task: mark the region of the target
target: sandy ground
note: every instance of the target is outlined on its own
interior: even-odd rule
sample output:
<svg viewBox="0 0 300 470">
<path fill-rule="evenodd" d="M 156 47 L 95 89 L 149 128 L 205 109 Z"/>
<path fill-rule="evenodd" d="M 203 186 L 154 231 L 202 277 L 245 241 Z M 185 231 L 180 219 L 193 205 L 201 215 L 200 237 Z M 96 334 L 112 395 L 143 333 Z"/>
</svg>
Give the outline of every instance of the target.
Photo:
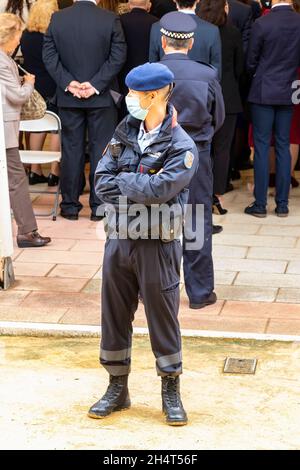
<svg viewBox="0 0 300 470">
<path fill-rule="evenodd" d="M 105 420 L 91 420 L 86 414 L 89 406 L 103 394 L 107 384 L 107 373 L 98 366 L 98 340 L 85 338 L 71 339 L 57 338 L 0 337 L 0 400 L 1 404 L 0 423 L 0 449 L 7 449 L 215 449 L 300 449 L 300 344 L 206 339 L 184 339 L 184 374 L 182 378 L 182 397 L 189 419 L 189 426 L 172 428 L 165 424 L 161 411 L 160 380 L 156 375 L 153 357 L 150 348 L 148 338 L 135 338 L 130 388 L 132 409 L 114 414 Z M 226 375 L 222 373 L 225 356 L 250 358 L 255 356 L 258 360 L 258 367 L 255 375 Z"/>
</svg>

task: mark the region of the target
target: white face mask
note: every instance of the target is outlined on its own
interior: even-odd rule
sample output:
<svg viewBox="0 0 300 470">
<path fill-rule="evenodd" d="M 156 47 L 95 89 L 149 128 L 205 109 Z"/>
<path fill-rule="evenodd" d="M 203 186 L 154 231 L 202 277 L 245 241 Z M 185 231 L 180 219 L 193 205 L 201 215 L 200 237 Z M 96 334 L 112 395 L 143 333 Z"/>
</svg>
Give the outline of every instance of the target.
<svg viewBox="0 0 300 470">
<path fill-rule="evenodd" d="M 125 98 L 127 108 L 130 114 L 135 118 L 139 120 L 144 121 L 146 118 L 148 113 L 151 106 L 151 103 L 149 107 L 145 109 L 141 107 L 139 97 L 137 96 L 131 96 L 127 95 Z"/>
</svg>

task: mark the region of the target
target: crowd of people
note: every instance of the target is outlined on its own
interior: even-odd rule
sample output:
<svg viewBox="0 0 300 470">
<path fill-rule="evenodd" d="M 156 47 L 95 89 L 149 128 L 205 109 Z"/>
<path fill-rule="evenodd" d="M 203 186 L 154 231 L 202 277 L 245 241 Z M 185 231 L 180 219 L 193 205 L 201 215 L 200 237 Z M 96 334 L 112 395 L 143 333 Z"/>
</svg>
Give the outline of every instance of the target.
<svg viewBox="0 0 300 470">
<path fill-rule="evenodd" d="M 125 82 L 126 75 L 132 68 L 147 62 L 159 62 L 165 54 L 162 47 L 159 19 L 167 13 L 177 10 L 192 15 L 197 24 L 193 46 L 188 52 L 188 56 L 197 62 L 209 64 L 217 70 L 225 105 L 225 121 L 212 137 L 211 155 L 213 162 L 213 211 L 219 214 L 228 212 L 222 207 L 220 196 L 234 189 L 231 180 L 240 178 L 240 170 L 252 168 L 250 153 L 254 154 L 254 190 L 255 204 L 245 208 L 246 213 L 261 217 L 266 216 L 268 185 L 276 187 L 276 214 L 285 217 L 288 213 L 288 195 L 290 187 L 299 186 L 293 174 L 298 158 L 300 138 L 300 107 L 291 103 L 291 83 L 299 77 L 295 73 L 298 57 L 298 18 L 294 14 L 288 28 L 294 39 L 282 47 L 282 43 L 289 34 L 278 40 L 276 20 L 282 23 L 283 17 L 299 11 L 299 1 L 295 0 L 292 4 L 276 0 L 272 2 L 249 0 L 203 0 L 199 1 L 185 0 L 131 0 L 122 2 L 115 0 L 84 0 L 100 7 L 98 19 L 93 18 L 89 36 L 76 27 L 82 8 L 79 4 L 82 0 L 74 2 L 73 14 L 56 13 L 73 5 L 73 0 L 0 0 L 0 11 L 17 15 L 22 22 L 21 46 L 14 51 L 14 56 L 35 79 L 35 87 L 46 101 L 48 109 L 58 114 L 62 120 L 63 157 L 60 169 L 56 162 L 51 167 L 49 175 L 45 176 L 40 165 L 32 165 L 28 174 L 29 184 L 47 183 L 52 187 L 60 182 L 62 194 L 61 215 L 75 221 L 82 206 L 79 199 L 85 185 L 84 168 L 86 160 L 90 161 L 90 196 L 91 220 L 100 220 L 96 213 L 99 202 L 93 188 L 93 179 L 98 160 L 118 123 L 128 113 L 124 98 L 128 91 Z M 42 150 L 46 134 L 26 135 L 26 146 L 32 150 Z M 77 86 L 81 79 L 81 86 L 88 86 L 98 69 L 105 78 L 93 94 L 93 87 L 79 92 Z M 59 149 L 58 135 L 51 134 L 50 149 L 55 151 Z M 123 97 L 117 108 L 112 92 L 117 90 Z M 271 12 L 267 22 L 256 21 Z M 264 41 L 271 31 L 275 35 L 272 40 Z M 84 7 L 83 17 L 88 19 L 88 8 Z M 279 15 L 274 15 L 278 4 L 280 8 Z M 278 44 L 281 54 L 277 53 L 274 44 Z M 283 50 L 289 50 L 291 54 L 282 54 Z M 221 231 L 221 227 L 214 227 L 215 232 Z M 289 131 L 289 150 L 286 142 Z M 78 149 L 75 156 L 73 150 L 74 146 Z M 278 106 L 271 110 L 268 106 Z"/>
<path fill-rule="evenodd" d="M 300 67 L 300 18 L 298 1 L 212 0 L 132 0 L 123 3 L 112 0 L 78 0 L 74 2 L 51 0 L 9 0 L 0 7 L 0 50 L 0 82 L 3 87 L 4 123 L 11 204 L 18 227 L 17 244 L 22 248 L 47 245 L 51 239 L 39 235 L 28 192 L 28 184 L 47 183 L 51 186 L 61 184 L 60 216 L 76 221 L 82 208 L 80 197 L 85 186 L 85 162 L 89 160 L 90 220 L 97 222 L 103 218 L 102 203 L 106 204 L 107 233 L 113 233 L 109 211 L 120 213 L 119 197 L 126 197 L 128 211 L 134 203 L 146 206 L 147 221 L 149 206 L 177 202 L 182 209 L 188 203 L 192 209 L 191 226 L 184 221 L 183 251 L 177 234 L 169 225 L 167 237 L 159 220 L 153 224 L 159 238 L 129 236 L 124 240 L 119 214 L 116 237 L 107 240 L 103 266 L 101 363 L 111 375 L 107 393 L 88 412 L 92 418 L 102 418 L 117 410 L 130 407 L 127 378 L 130 370 L 132 321 L 139 297 L 143 299 L 158 373 L 162 378 L 162 400 L 167 423 L 171 425 L 187 424 L 187 417 L 180 399 L 179 378 L 182 367 L 180 335 L 178 320 L 181 253 L 183 257 L 185 285 L 191 309 L 200 309 L 216 302 L 212 253 L 212 234 L 221 232 L 222 226 L 213 226 L 211 213 L 226 214 L 220 199 L 223 194 L 234 189 L 231 180 L 240 177 L 239 170 L 252 168 L 250 157 L 252 146 L 254 155 L 254 202 L 245 208 L 245 214 L 257 217 L 267 217 L 268 185 L 275 185 L 275 213 L 280 217 L 288 217 L 289 188 L 299 185 L 293 174 L 298 158 L 300 138 L 300 107 L 294 94 Z M 19 156 L 19 123 L 21 107 L 31 95 L 34 85 L 46 102 L 49 109 L 59 115 L 62 125 L 62 157 L 60 168 L 54 164 L 46 178 L 40 166 L 33 164 L 27 177 Z M 203 205 L 203 243 L 191 249 L 191 234 L 197 233 L 198 205 Z M 34 150 L 42 149 L 47 135 L 40 133 L 27 136 L 26 146 Z M 52 133 L 49 146 L 55 151 L 59 146 L 58 135 Z M 27 72 L 20 79 L 16 63 L 20 61 Z"/>
</svg>

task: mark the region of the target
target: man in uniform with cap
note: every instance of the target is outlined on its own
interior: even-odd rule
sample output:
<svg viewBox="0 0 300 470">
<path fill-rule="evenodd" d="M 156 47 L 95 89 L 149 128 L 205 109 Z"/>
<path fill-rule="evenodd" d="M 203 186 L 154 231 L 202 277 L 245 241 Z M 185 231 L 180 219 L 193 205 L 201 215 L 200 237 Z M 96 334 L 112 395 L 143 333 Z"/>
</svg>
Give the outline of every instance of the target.
<svg viewBox="0 0 300 470">
<path fill-rule="evenodd" d="M 204 204 L 204 241 L 202 249 L 187 250 L 184 240 L 184 266 L 185 286 L 190 304 L 190 308 L 199 309 L 216 302 L 217 298 L 214 292 L 214 275 L 212 255 L 212 207 L 213 181 L 211 151 L 211 143 L 213 135 L 222 126 L 225 116 L 224 103 L 221 88 L 217 79 L 217 72 L 212 66 L 191 60 L 188 56 L 188 52 L 193 46 L 193 36 L 196 28 L 196 24 L 192 16 L 179 12 L 172 12 L 165 15 L 160 21 L 162 37 L 162 47 L 165 53 L 161 61 L 165 65 L 173 72 L 175 79 L 175 85 L 171 100 L 178 113 L 178 121 L 184 129 L 196 143 L 199 155 L 199 165 L 189 188 L 189 202 L 192 206 L 193 220 L 193 230 L 196 230 L 196 204 Z"/>
<path fill-rule="evenodd" d="M 89 416 L 93 418 L 103 418 L 114 411 L 129 408 L 130 402 L 127 384 L 131 358 L 132 323 L 138 304 L 139 291 L 143 299 L 149 330 L 152 349 L 156 359 L 156 368 L 162 382 L 162 402 L 167 424 L 172 425 L 183 425 L 187 423 L 187 417 L 180 398 L 179 377 L 182 371 L 181 338 L 178 319 L 179 299 L 180 265 L 182 251 L 179 235 L 173 227 L 182 227 L 183 206 L 187 201 L 187 188 L 198 165 L 197 148 L 192 140 L 176 121 L 176 112 L 168 100 L 173 87 L 174 76 L 166 66 L 158 63 L 152 64 L 147 63 L 134 69 L 126 76 L 126 84 L 129 90 L 125 100 L 130 114 L 119 124 L 109 145 L 98 165 L 95 177 L 95 186 L 98 197 L 104 202 L 108 236 L 105 247 L 102 282 L 102 331 L 100 361 L 110 375 L 109 387 L 103 397 L 89 409 Z M 152 217 L 152 209 L 163 207 L 170 209 L 175 203 L 179 209 L 170 224 L 159 218 Z M 134 224 L 131 216 L 134 211 L 134 203 L 146 217 L 139 223 L 142 236 L 131 230 Z M 146 226 L 150 218 L 150 229 Z M 128 214 L 128 222 L 123 218 Z"/>
<path fill-rule="evenodd" d="M 195 61 L 208 63 L 214 66 L 218 71 L 219 78 L 221 78 L 222 59 L 221 48 L 221 42 L 219 28 L 215 25 L 202 19 L 197 15 L 196 10 L 200 0 L 174 0 L 178 11 L 183 13 L 188 16 L 192 17 L 196 23 L 196 27 L 194 37 L 194 47 L 188 51 L 188 54 L 191 59 Z M 159 62 L 164 54 L 161 43 L 161 33 L 159 23 L 154 23 L 151 29 L 149 51 L 149 62 Z"/>
</svg>

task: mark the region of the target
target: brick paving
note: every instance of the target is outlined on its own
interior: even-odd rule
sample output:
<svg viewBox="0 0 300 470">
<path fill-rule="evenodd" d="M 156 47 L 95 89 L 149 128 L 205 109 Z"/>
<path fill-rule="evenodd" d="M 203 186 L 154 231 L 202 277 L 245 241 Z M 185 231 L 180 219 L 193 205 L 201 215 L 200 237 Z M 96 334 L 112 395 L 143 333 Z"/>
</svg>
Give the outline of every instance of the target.
<svg viewBox="0 0 300 470">
<path fill-rule="evenodd" d="M 236 190 L 224 196 L 223 204 L 229 211 L 225 216 L 214 216 L 215 223 L 223 224 L 224 232 L 214 236 L 214 252 L 217 304 L 198 311 L 189 309 L 183 283 L 181 290 L 180 320 L 182 328 L 190 329 L 248 333 L 270 333 L 300 335 L 300 187 L 291 191 L 290 216 L 284 220 L 274 215 L 274 199 L 270 196 L 269 213 L 267 219 L 257 219 L 243 214 L 244 207 L 253 200 L 248 187 L 252 180 L 251 172 L 243 172 L 243 179 L 235 183 Z M 59 217 L 55 223 L 49 218 L 39 218 L 40 233 L 53 237 L 52 244 L 46 248 L 21 250 L 16 247 L 13 258 L 17 281 L 13 288 L 0 294 L 0 321 L 21 321 L 84 325 L 99 325 L 100 299 L 99 295 L 105 236 L 102 224 L 89 221 L 88 194 L 83 194 L 82 199 L 84 206 L 78 221 L 68 221 Z M 36 211 L 45 210 L 52 202 L 52 195 L 35 197 L 34 206 Z M 146 327 L 142 304 L 137 311 L 134 326 Z"/>
</svg>

